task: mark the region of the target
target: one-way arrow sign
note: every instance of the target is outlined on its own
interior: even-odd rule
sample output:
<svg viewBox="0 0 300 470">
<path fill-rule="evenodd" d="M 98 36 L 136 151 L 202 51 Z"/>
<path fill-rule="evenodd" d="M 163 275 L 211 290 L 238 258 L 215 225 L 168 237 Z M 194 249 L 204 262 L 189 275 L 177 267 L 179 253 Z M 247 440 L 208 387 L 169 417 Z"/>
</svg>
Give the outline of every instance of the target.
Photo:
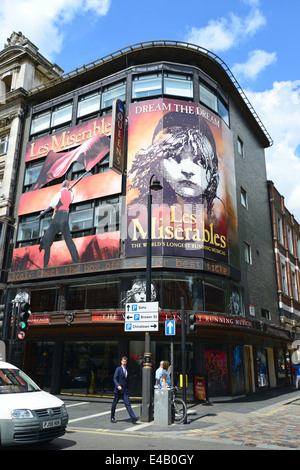
<svg viewBox="0 0 300 470">
<path fill-rule="evenodd" d="M 165 321 L 165 334 L 168 335 L 175 335 L 175 320 L 169 320 Z"/>
</svg>

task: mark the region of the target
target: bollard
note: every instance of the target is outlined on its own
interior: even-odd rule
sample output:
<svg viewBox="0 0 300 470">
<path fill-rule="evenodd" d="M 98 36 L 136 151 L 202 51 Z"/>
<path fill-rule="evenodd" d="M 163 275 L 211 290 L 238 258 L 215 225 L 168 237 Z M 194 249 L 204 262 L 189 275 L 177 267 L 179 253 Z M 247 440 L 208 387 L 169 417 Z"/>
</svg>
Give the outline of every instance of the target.
<svg viewBox="0 0 300 470">
<path fill-rule="evenodd" d="M 155 389 L 154 398 L 154 424 L 161 425 L 171 425 L 171 389 Z"/>
</svg>

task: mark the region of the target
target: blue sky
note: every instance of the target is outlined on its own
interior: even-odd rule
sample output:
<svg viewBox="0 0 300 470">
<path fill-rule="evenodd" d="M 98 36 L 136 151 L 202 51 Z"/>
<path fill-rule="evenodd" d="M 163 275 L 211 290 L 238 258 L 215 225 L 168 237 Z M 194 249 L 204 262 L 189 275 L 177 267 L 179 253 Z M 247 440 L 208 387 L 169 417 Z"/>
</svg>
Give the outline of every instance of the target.
<svg viewBox="0 0 300 470">
<path fill-rule="evenodd" d="M 13 31 L 22 31 L 52 63 L 57 63 L 66 73 L 111 53 L 136 43 L 154 40 L 177 40 L 199 45 L 218 55 L 228 66 L 242 87 L 274 141 L 273 147 L 266 150 L 267 175 L 285 198 L 285 204 L 300 224 L 300 109 L 299 36 L 300 0 L 294 0 L 226 0 L 217 0 L 206 2 L 199 0 L 154 0 L 147 2 L 135 0 L 0 0 L 0 47 L 4 45 Z"/>
</svg>

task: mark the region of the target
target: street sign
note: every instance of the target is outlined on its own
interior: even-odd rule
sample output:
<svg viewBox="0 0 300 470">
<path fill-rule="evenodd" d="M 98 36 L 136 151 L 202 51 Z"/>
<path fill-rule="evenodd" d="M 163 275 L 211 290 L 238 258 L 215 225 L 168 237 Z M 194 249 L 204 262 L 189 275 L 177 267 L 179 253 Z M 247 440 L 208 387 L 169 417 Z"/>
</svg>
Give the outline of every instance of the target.
<svg viewBox="0 0 300 470">
<path fill-rule="evenodd" d="M 129 314 L 125 314 L 125 321 L 158 321 L 158 313 L 127 313 Z"/>
<path fill-rule="evenodd" d="M 17 334 L 18 339 L 23 340 L 25 337 L 25 332 L 23 331 L 19 331 Z"/>
<path fill-rule="evenodd" d="M 158 320 L 157 322 L 153 321 L 149 322 L 135 321 L 137 322 L 132 321 L 134 322 L 125 322 L 124 326 L 124 330 L 128 332 L 141 331 L 158 331 L 159 327 Z"/>
<path fill-rule="evenodd" d="M 139 331 L 159 331 L 159 323 L 158 302 L 141 302 L 139 303 L 125 303 L 125 319 L 124 330 L 128 332 Z"/>
<path fill-rule="evenodd" d="M 165 321 L 165 334 L 168 335 L 175 335 L 176 331 L 175 330 L 175 320 L 169 320 Z"/>
<path fill-rule="evenodd" d="M 143 312 L 144 313 L 158 313 L 159 305 L 158 307 L 158 302 L 141 302 L 139 303 L 126 303 L 125 306 L 125 313 L 132 313 L 134 312 L 139 313 Z"/>
</svg>

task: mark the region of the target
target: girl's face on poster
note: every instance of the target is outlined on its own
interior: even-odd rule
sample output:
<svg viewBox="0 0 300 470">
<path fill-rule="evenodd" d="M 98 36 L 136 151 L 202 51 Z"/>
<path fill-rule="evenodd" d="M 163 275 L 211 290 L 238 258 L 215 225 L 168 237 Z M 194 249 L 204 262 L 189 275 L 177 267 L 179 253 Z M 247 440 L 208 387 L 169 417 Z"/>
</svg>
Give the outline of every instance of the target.
<svg viewBox="0 0 300 470">
<path fill-rule="evenodd" d="M 183 198 L 196 198 L 202 195 L 205 190 L 207 189 L 209 182 L 208 178 L 210 174 L 203 165 L 203 157 L 200 152 L 195 155 L 191 146 L 192 145 L 185 144 L 183 148 L 176 153 L 175 148 L 173 153 L 163 160 L 163 173 L 165 178 L 173 189 L 176 194 Z M 206 140 L 206 150 L 213 151 L 207 139 Z"/>
</svg>

